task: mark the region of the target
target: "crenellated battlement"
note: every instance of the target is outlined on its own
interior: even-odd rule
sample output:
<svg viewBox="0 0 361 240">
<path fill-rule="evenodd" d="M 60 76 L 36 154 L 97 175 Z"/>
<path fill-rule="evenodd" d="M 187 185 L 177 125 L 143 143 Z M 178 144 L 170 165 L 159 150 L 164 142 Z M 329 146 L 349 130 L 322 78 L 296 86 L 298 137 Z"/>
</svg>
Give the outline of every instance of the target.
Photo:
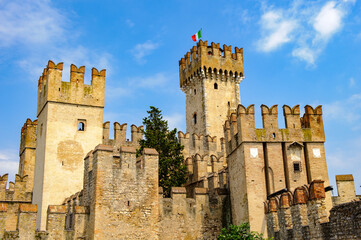
<svg viewBox="0 0 361 240">
<path fill-rule="evenodd" d="M 322 116 L 322 106 L 319 106 L 314 109 L 308 105 L 305 106 L 305 112 L 302 118 L 300 115 L 299 105 L 297 105 L 292 108 L 286 105 L 283 106 L 283 111 L 286 129 L 280 129 L 278 122 L 278 114 L 277 105 L 275 105 L 270 108 L 265 105 L 261 105 L 262 120 L 263 128 L 259 129 L 255 128 L 254 104 L 247 107 L 239 105 L 236 113 L 231 114 L 229 118 L 225 123 L 224 127 L 225 137 L 227 140 L 227 149 L 229 153 L 238 146 L 241 142 L 324 142 L 325 140 Z"/>
<path fill-rule="evenodd" d="M 31 204 L 32 198 L 32 192 L 28 190 L 27 185 L 29 183 L 28 176 L 21 176 L 17 174 L 15 176 L 15 183 L 13 182 L 9 182 L 9 186 L 7 189 L 8 174 L 4 174 L 3 176 L 0 176 L 0 202 L 10 202 L 14 201 L 21 202 L 30 202 Z"/>
<path fill-rule="evenodd" d="M 218 138 L 217 136 L 213 136 L 207 135 L 205 136 L 196 134 L 196 133 L 191 134 L 187 132 L 185 133 L 179 130 L 178 134 L 178 138 L 180 142 L 184 147 L 183 155 L 184 155 L 186 159 L 188 157 L 197 154 L 202 154 L 200 155 L 208 154 L 212 154 L 218 156 L 223 156 L 224 148 L 224 138 Z"/>
<path fill-rule="evenodd" d="M 351 226 L 359 221 L 357 216 L 361 213 L 361 201 L 351 202 L 337 206 L 331 209 L 329 218 L 326 206 L 326 195 L 323 181 L 319 180 L 313 180 L 311 184 L 298 187 L 292 192 L 285 192 L 278 196 L 271 198 L 265 202 L 265 212 L 267 221 L 268 237 L 275 237 L 275 239 L 345 239 L 340 236 L 350 239 L 356 239 L 360 232 Z"/>
<path fill-rule="evenodd" d="M 182 131 L 178 131 L 178 137 L 179 141 L 184 147 L 183 153 L 189 174 L 188 180 L 188 184 L 194 185 L 200 187 L 207 186 L 207 183 L 203 181 L 206 180 L 209 174 L 214 173 L 218 173 L 218 171 L 226 166 L 224 144 L 224 138 L 218 139 L 216 136 L 212 137 L 208 135 L 206 136 L 196 134 L 184 133 Z"/>
<path fill-rule="evenodd" d="M 180 87 L 183 89 L 198 77 L 203 77 L 225 81 L 235 81 L 238 85 L 243 78 L 244 74 L 243 59 L 243 48 L 235 47 L 235 51 L 232 53 L 232 46 L 223 45 L 223 49 L 221 48 L 219 43 L 213 43 L 213 41 L 209 47 L 207 41 L 200 40 L 197 44 L 197 46 L 193 46 L 191 50 L 185 54 L 184 58 L 179 61 L 180 83 Z"/>
<path fill-rule="evenodd" d="M 21 130 L 21 137 L 20 144 L 19 155 L 21 155 L 23 151 L 27 148 L 35 149 L 36 147 L 36 132 L 38 120 L 36 118 L 33 122 L 32 120 L 28 118 L 24 124 Z"/>
<path fill-rule="evenodd" d="M 118 122 L 114 122 L 113 127 L 114 125 L 114 135 L 113 139 L 110 139 L 109 132 L 110 126 L 110 122 L 108 121 L 103 124 L 103 144 L 117 146 L 118 148 L 121 146 L 127 146 L 132 147 L 139 148 L 139 140 L 143 139 L 143 126 L 138 127 L 132 123 L 131 128 L 131 140 L 127 139 L 126 135 L 127 127 L 127 123 L 119 124 Z"/>
<path fill-rule="evenodd" d="M 70 68 L 70 82 L 62 81 L 63 63 L 54 64 L 50 59 L 47 66 L 44 70 L 38 81 L 38 109 L 37 114 L 39 115 L 42 109 L 48 101 L 55 102 L 60 102 L 73 104 L 97 106 L 98 107 L 104 107 L 104 97 L 105 77 L 106 69 L 99 71 L 95 68 L 92 68 L 92 76 L 90 85 L 84 84 L 85 66 L 78 67 L 72 64 Z"/>
</svg>

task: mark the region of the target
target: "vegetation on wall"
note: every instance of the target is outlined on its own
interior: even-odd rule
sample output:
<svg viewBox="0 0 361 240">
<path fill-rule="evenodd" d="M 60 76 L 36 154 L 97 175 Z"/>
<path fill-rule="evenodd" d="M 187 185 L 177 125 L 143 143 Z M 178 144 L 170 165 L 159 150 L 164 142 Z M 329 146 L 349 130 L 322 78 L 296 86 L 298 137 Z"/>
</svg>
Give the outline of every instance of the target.
<svg viewBox="0 0 361 240">
<path fill-rule="evenodd" d="M 231 225 L 226 228 L 222 229 L 220 234 L 217 239 L 218 240 L 265 240 L 262 236 L 262 234 L 256 232 L 250 231 L 250 226 L 248 222 L 246 222 L 239 226 L 235 225 Z"/>
<path fill-rule="evenodd" d="M 168 122 L 163 119 L 161 112 L 158 108 L 151 106 L 149 111 L 146 111 L 149 115 L 143 119 L 143 124 L 145 128 L 144 132 L 144 138 L 139 141 L 141 147 L 137 150 L 137 154 L 140 155 L 144 148 L 155 148 L 159 154 L 159 186 L 163 188 L 164 197 L 170 197 L 171 187 L 175 187 L 180 186 L 186 182 L 188 172 L 184 161 L 184 157 L 182 151 L 184 147 L 179 142 L 176 136 L 177 132 L 176 128 L 170 131 L 168 127 Z"/>
</svg>

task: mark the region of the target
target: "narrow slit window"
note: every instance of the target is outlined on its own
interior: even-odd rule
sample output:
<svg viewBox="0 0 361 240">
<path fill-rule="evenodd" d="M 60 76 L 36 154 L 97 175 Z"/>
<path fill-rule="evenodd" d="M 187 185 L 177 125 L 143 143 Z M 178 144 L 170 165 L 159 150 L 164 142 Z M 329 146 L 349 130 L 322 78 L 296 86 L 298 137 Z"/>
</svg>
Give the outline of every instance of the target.
<svg viewBox="0 0 361 240">
<path fill-rule="evenodd" d="M 197 122 L 197 115 L 198 114 L 194 113 L 193 118 L 193 123 L 196 124 Z"/>
</svg>

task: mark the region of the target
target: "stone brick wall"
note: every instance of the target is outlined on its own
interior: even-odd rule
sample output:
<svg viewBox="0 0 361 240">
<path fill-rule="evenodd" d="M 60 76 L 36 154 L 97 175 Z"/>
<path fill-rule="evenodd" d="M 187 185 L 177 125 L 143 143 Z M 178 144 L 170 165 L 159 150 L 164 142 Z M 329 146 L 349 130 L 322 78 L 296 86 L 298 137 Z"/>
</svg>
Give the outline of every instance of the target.
<svg viewBox="0 0 361 240">
<path fill-rule="evenodd" d="M 332 201 L 334 206 L 337 205 L 355 200 L 359 200 L 360 198 L 356 196 L 355 186 L 353 177 L 350 173 L 349 175 L 336 175 L 336 181 L 338 196 L 334 196 L 332 197 Z"/>
<path fill-rule="evenodd" d="M 227 192 L 216 192 L 216 189 L 211 190 L 213 194 L 205 188 L 194 188 L 194 196 L 191 198 L 187 198 L 186 188 L 182 187 L 178 187 L 176 188 L 172 188 L 172 194 L 171 198 L 162 198 L 162 192 L 160 192 L 160 201 L 159 226 L 160 230 L 159 239 L 171 240 L 172 239 L 186 239 L 190 240 L 203 239 L 216 239 L 222 227 L 224 227 L 227 223 L 227 211 L 224 210 L 230 208 L 229 202 L 227 202 Z"/>
<path fill-rule="evenodd" d="M 114 122 L 114 137 L 110 139 L 109 132 L 110 126 L 110 122 L 108 121 L 103 124 L 103 144 L 106 145 L 112 145 L 119 149 L 120 146 L 123 146 L 139 148 L 139 140 L 143 138 L 143 126 L 139 126 L 138 128 L 135 124 L 131 125 L 131 139 L 127 139 L 126 130 L 127 132 L 127 125 L 126 123 L 122 124 L 117 123 L 119 122 Z"/>
<path fill-rule="evenodd" d="M 278 197 L 274 197 L 267 201 L 265 206 L 267 219 L 268 236 L 277 239 L 293 239 L 298 240 L 318 239 L 322 240 L 335 239 L 359 239 L 361 232 L 361 201 L 352 202 L 339 205 L 332 208 L 329 215 L 326 209 L 324 182 L 319 180 L 315 180 L 307 187 L 305 186 L 297 188 L 293 193 L 289 192 L 285 193 Z"/>
<path fill-rule="evenodd" d="M 36 142 L 36 138 L 37 120 L 32 121 L 28 118 L 21 129 L 21 134 L 19 154 L 20 159 L 19 162 L 19 168 L 18 173 L 21 177 L 28 175 L 27 184 L 27 192 L 32 192 L 33 188 L 34 176 L 35 160 Z"/>
<path fill-rule="evenodd" d="M 200 40 L 179 62 L 180 86 L 186 97 L 186 118 L 187 132 L 194 133 L 205 136 L 208 135 L 222 137 L 223 133 L 222 126 L 228 115 L 235 110 L 240 101 L 239 84 L 242 80 L 244 75 L 243 58 L 243 50 L 236 47 L 232 54 L 232 47 L 224 45 L 222 50 L 220 44 L 212 43 L 209 47 L 207 41 Z"/>
<path fill-rule="evenodd" d="M 291 108 L 287 105 L 283 105 L 283 112 L 286 124 L 286 129 L 279 129 L 277 104 L 271 107 L 261 105 L 263 128 L 259 129 L 255 127 L 254 104 L 247 107 L 239 105 L 236 113 L 232 113 L 225 123 L 224 128 L 226 156 L 228 165 L 230 193 L 231 197 L 233 222 L 237 224 L 244 222 L 250 222 L 251 229 L 266 234 L 266 221 L 259 199 L 266 199 L 268 195 L 286 188 L 290 191 L 294 191 L 299 185 L 308 184 L 317 179 L 322 179 L 327 187 L 329 183 L 324 146 L 325 138 L 324 134 L 321 105 L 315 108 L 306 105 L 304 117 L 300 117 L 300 110 L 298 105 Z M 332 205 L 330 193 L 326 193 L 326 208 L 330 210 Z"/>
</svg>

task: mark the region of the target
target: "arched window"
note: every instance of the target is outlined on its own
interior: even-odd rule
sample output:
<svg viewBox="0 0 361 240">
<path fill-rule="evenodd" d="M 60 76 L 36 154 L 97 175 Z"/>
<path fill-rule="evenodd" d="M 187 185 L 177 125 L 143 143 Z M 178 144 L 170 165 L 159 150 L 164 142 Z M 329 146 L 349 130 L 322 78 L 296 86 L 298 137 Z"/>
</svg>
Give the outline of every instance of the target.
<svg viewBox="0 0 361 240">
<path fill-rule="evenodd" d="M 218 84 L 216 83 L 214 83 L 214 89 L 218 89 Z"/>
<path fill-rule="evenodd" d="M 85 124 L 83 122 L 79 122 L 78 125 L 78 131 L 84 131 L 85 129 Z"/>
<path fill-rule="evenodd" d="M 86 125 L 86 120 L 84 119 L 78 119 L 78 131 L 85 131 Z"/>
<path fill-rule="evenodd" d="M 195 112 L 193 115 L 193 124 L 196 124 L 197 122 L 197 115 Z"/>
</svg>

